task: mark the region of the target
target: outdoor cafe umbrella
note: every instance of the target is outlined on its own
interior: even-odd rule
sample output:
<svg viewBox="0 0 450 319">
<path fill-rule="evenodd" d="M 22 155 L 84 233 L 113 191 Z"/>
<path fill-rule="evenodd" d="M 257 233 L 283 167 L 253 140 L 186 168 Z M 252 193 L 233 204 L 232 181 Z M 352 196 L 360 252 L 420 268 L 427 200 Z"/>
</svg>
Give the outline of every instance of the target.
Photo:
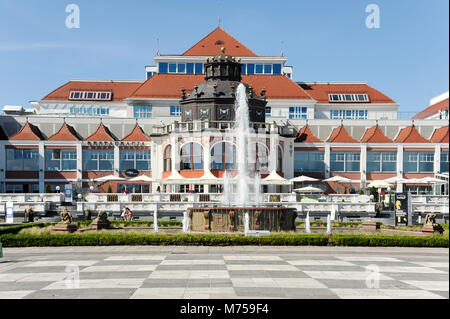
<svg viewBox="0 0 450 319">
<path fill-rule="evenodd" d="M 326 182 L 332 182 L 347 183 L 351 183 L 352 181 L 353 180 L 340 176 L 334 176 L 334 177 L 323 180 Z"/>
<path fill-rule="evenodd" d="M 375 181 L 371 181 L 368 185 L 368 187 L 374 187 L 378 189 L 384 188 L 388 188 L 392 186 L 393 185 L 384 180 L 373 180 Z"/>
<path fill-rule="evenodd" d="M 124 178 L 112 175 L 108 175 L 108 176 L 101 177 L 97 179 L 93 180 L 96 182 L 100 182 L 117 181 L 125 181 L 126 179 Z"/>
<path fill-rule="evenodd" d="M 223 183 L 223 180 L 219 178 L 214 175 L 208 170 L 202 177 L 195 179 L 190 179 L 188 180 L 194 182 L 192 183 L 201 184 L 214 185 Z"/>
<path fill-rule="evenodd" d="M 291 182 L 288 180 L 282 177 L 277 173 L 274 171 L 260 182 L 263 185 L 291 185 Z"/>
<path fill-rule="evenodd" d="M 295 185 L 296 182 L 301 182 L 303 187 L 305 181 L 306 182 L 312 182 L 319 181 L 319 179 L 314 178 L 302 175 L 289 180 L 291 181 L 290 182 Z"/>
<path fill-rule="evenodd" d="M 181 184 L 186 182 L 186 178 L 181 175 L 178 171 L 174 171 L 176 172 L 172 172 L 172 174 L 167 178 L 163 180 L 162 179 L 162 183 L 167 184 Z"/>
<path fill-rule="evenodd" d="M 292 190 L 295 192 L 302 193 L 323 193 L 324 191 L 322 189 L 309 186 L 308 187 L 298 188 L 300 189 L 296 189 Z"/>
<path fill-rule="evenodd" d="M 132 182 L 155 182 L 153 181 L 155 180 L 150 177 L 146 175 L 140 175 L 142 176 L 135 177 L 127 181 Z"/>
</svg>

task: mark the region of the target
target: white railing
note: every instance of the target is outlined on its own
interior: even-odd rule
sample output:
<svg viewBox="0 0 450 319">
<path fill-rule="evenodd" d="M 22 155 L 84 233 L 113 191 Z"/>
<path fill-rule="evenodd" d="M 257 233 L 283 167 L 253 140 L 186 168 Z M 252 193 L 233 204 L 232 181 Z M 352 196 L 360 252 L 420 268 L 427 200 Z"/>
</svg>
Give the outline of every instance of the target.
<svg viewBox="0 0 450 319">
<path fill-rule="evenodd" d="M 45 193 L 41 194 L 35 193 L 24 194 L 18 193 L 14 193 L 10 194 L 0 194 L 0 202 L 24 202 L 24 203 L 28 202 L 32 203 L 45 202 L 51 202 L 58 203 L 64 200 L 64 195 L 59 193 Z"/>
</svg>

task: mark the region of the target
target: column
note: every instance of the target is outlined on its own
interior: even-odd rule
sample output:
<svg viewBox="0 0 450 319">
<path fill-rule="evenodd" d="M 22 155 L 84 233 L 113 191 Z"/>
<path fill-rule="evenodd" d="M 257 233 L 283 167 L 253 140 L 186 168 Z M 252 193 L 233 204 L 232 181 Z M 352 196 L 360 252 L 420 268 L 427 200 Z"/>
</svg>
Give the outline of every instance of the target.
<svg viewBox="0 0 450 319">
<path fill-rule="evenodd" d="M 330 145 L 331 144 L 327 143 L 325 145 L 324 157 L 325 167 L 325 179 L 330 178 Z"/>
<path fill-rule="evenodd" d="M 367 172 L 367 146 L 366 144 L 362 144 L 361 146 L 360 163 L 360 168 L 361 174 L 360 178 L 361 182 L 360 187 L 361 189 L 366 187 L 366 183 L 367 177 L 366 178 Z"/>
<path fill-rule="evenodd" d="M 441 152 L 441 148 L 439 144 L 437 144 L 436 146 L 435 144 L 434 163 L 434 174 L 440 173 L 440 162 Z M 438 193 L 436 190 L 441 187 L 440 186 L 439 184 L 432 184 L 433 190 L 433 195 L 440 194 L 440 190 Z"/>
<path fill-rule="evenodd" d="M 204 170 L 204 174 L 208 174 L 206 173 L 210 172 L 211 160 L 211 151 L 210 136 L 208 135 L 204 137 L 206 138 L 205 139 L 203 151 L 203 158 Z M 204 193 L 209 193 L 209 190 L 210 186 L 208 185 L 204 185 Z"/>
<path fill-rule="evenodd" d="M 45 151 L 44 142 L 42 141 L 40 142 L 39 143 L 39 148 L 38 152 L 39 154 L 39 192 L 44 194 L 45 190 L 44 180 L 45 176 Z"/>
<path fill-rule="evenodd" d="M 80 192 L 82 188 L 83 174 L 83 164 L 82 166 L 83 160 L 82 144 L 81 142 L 77 142 L 76 146 L 77 166 L 77 185 L 80 189 Z"/>
<path fill-rule="evenodd" d="M 403 145 L 398 145 L 397 148 L 397 177 L 399 178 L 403 178 Z M 399 183 L 398 181 L 397 186 L 397 192 L 402 192 L 403 190 L 403 183 Z"/>
<path fill-rule="evenodd" d="M 156 180 L 156 179 L 160 180 L 162 177 L 162 172 L 164 152 L 160 141 L 157 142 L 153 140 L 149 143 L 151 150 L 151 164 L 150 168 L 151 172 L 151 177 Z M 155 193 L 157 189 L 158 186 L 162 186 L 157 182 L 152 182 L 152 188 L 149 193 Z"/>
<path fill-rule="evenodd" d="M 172 173 L 176 171 L 179 171 L 180 167 L 179 152 L 177 138 L 176 136 L 171 136 L 171 141 L 172 149 Z"/>
<path fill-rule="evenodd" d="M 5 160 L 0 161 L 0 193 L 6 193 L 6 154 L 5 145 L 4 143 L 0 143 L 0 158 Z"/>
<path fill-rule="evenodd" d="M 120 150 L 119 145 L 114 144 L 114 174 L 115 176 L 119 176 L 120 166 Z"/>
</svg>

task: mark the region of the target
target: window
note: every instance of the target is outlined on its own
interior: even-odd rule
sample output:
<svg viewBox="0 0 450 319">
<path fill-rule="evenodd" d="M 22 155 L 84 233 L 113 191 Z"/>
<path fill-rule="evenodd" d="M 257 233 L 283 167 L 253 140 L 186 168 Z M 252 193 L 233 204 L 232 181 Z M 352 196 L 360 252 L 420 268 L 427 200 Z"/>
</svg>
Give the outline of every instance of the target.
<svg viewBox="0 0 450 319">
<path fill-rule="evenodd" d="M 434 166 L 434 152 L 404 152 L 404 159 L 403 168 L 404 172 L 433 172 Z"/>
<path fill-rule="evenodd" d="M 440 161 L 440 172 L 442 173 L 449 172 L 449 152 L 441 152 Z"/>
<path fill-rule="evenodd" d="M 107 101 L 111 100 L 112 94 L 111 92 L 93 92 L 75 91 L 71 91 L 69 97 L 69 99 L 74 100 L 100 100 Z"/>
<path fill-rule="evenodd" d="M 356 172 L 360 171 L 360 152 L 330 152 L 330 170 L 333 172 Z"/>
<path fill-rule="evenodd" d="M 255 64 L 249 64 L 251 63 L 247 64 L 247 73 L 248 75 L 252 75 L 255 74 Z"/>
<path fill-rule="evenodd" d="M 151 78 L 153 74 L 152 72 L 147 72 L 147 79 Z"/>
<path fill-rule="evenodd" d="M 330 119 L 368 119 L 368 111 L 366 110 L 344 110 L 340 109 L 342 110 L 330 110 Z"/>
<path fill-rule="evenodd" d="M 294 156 L 294 172 L 324 172 L 325 168 L 324 155 L 324 151 L 295 151 Z"/>
<path fill-rule="evenodd" d="M 367 172 L 396 172 L 397 168 L 397 152 L 367 152 Z"/>
<path fill-rule="evenodd" d="M 255 67 L 255 74 L 263 74 L 263 65 L 261 64 L 256 64 Z"/>
<path fill-rule="evenodd" d="M 289 78 L 291 78 L 291 73 L 285 73 L 283 74 Z"/>
<path fill-rule="evenodd" d="M 137 118 L 151 118 L 152 116 L 152 106 L 150 105 L 140 105 L 142 106 L 137 105 L 135 106 L 134 107 L 134 117 Z"/>
<path fill-rule="evenodd" d="M 77 155 L 76 150 L 49 149 L 45 150 L 45 171 L 72 171 L 77 169 Z"/>
<path fill-rule="evenodd" d="M 195 74 L 202 74 L 204 73 L 203 68 L 203 64 L 201 63 L 195 63 Z"/>
<path fill-rule="evenodd" d="M 39 154 L 37 149 L 6 149 L 6 167 L 7 171 L 39 171 Z"/>
<path fill-rule="evenodd" d="M 329 94 L 329 101 L 332 102 L 369 102 L 369 99 L 367 94 Z"/>
<path fill-rule="evenodd" d="M 143 193 L 150 193 L 150 185 L 146 184 L 118 184 L 118 185 L 117 189 L 119 193 L 124 193 L 122 192 L 127 191 L 130 193 L 138 193 L 136 194 Z"/>
<path fill-rule="evenodd" d="M 264 67 L 264 74 L 272 74 L 272 64 L 265 64 Z"/>
<path fill-rule="evenodd" d="M 120 150 L 120 171 L 124 171 L 128 169 L 135 169 L 141 171 L 151 171 L 151 154 L 150 150 Z"/>
<path fill-rule="evenodd" d="M 113 171 L 114 163 L 114 150 L 83 150 L 83 171 Z"/>
<path fill-rule="evenodd" d="M 192 63 L 187 63 L 186 66 L 186 73 L 189 74 L 194 74 L 194 64 Z"/>
<path fill-rule="evenodd" d="M 200 144 L 196 143 L 188 143 L 182 147 L 180 155 L 181 159 L 181 170 L 203 170 L 203 148 Z"/>
<path fill-rule="evenodd" d="M 178 66 L 178 73 L 186 73 L 186 64 L 182 63 L 179 63 Z"/>
<path fill-rule="evenodd" d="M 271 112 L 271 107 L 266 107 L 265 109 L 265 113 L 266 117 L 270 117 L 272 113 Z"/>
<path fill-rule="evenodd" d="M 246 64 L 242 64 L 242 69 L 241 74 L 246 74 L 247 68 L 246 67 L 247 65 Z"/>
<path fill-rule="evenodd" d="M 169 73 L 176 73 L 177 71 L 177 64 L 175 63 L 169 63 Z"/>
<path fill-rule="evenodd" d="M 168 63 L 164 62 L 160 62 L 159 65 L 159 73 L 168 73 Z"/>
<path fill-rule="evenodd" d="M 109 115 L 110 110 L 107 108 L 99 107 L 101 108 L 93 107 L 88 107 L 90 108 L 82 107 L 71 107 L 70 109 L 70 113 L 73 114 L 78 114 L 99 115 Z"/>
<path fill-rule="evenodd" d="M 170 106 L 170 116 L 181 116 L 181 106 Z"/>
<path fill-rule="evenodd" d="M 171 171 L 172 164 L 171 160 L 172 154 L 172 149 L 171 145 L 169 145 L 165 148 L 164 153 L 164 160 L 163 158 L 164 163 L 163 166 L 164 172 L 168 172 Z"/>
<path fill-rule="evenodd" d="M 307 119 L 307 107 L 290 107 L 289 110 L 289 118 L 292 119 Z"/>
<path fill-rule="evenodd" d="M 274 64 L 273 67 L 273 74 L 276 75 L 280 75 L 282 70 L 282 65 L 280 64 Z"/>
<path fill-rule="evenodd" d="M 236 146 L 230 143 L 224 142 L 220 142 L 222 143 L 217 144 L 212 148 L 211 153 L 211 170 L 233 170 L 237 169 L 236 162 Z"/>
</svg>

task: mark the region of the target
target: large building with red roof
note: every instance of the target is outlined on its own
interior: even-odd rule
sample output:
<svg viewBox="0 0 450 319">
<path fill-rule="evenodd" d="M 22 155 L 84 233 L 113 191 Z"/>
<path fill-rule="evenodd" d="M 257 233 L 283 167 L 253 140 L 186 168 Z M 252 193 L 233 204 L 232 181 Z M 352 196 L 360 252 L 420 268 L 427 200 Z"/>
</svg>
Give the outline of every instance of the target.
<svg viewBox="0 0 450 319">
<path fill-rule="evenodd" d="M 52 188 L 71 183 L 79 193 L 93 186 L 104 192 L 111 186 L 114 192 L 155 192 L 158 188 L 167 186 L 163 181 L 172 176 L 182 176 L 185 180 L 170 191 L 185 192 L 191 189 L 201 192 L 220 192 L 220 185 L 202 185 L 194 180 L 212 174 L 221 179 L 225 171 L 234 171 L 234 139 L 226 135 L 227 123 L 210 123 L 203 121 L 183 122 L 182 96 L 192 94 L 205 79 L 205 61 L 220 53 L 222 47 L 241 64 L 242 82 L 265 99 L 265 124 L 258 123 L 259 132 L 255 137 L 257 168 L 263 177 L 274 171 L 288 179 L 302 174 L 322 179 L 341 175 L 353 181 L 347 187 L 353 191 L 365 188 L 370 181 L 397 177 L 414 179 L 449 174 L 448 122 L 442 118 L 417 115 L 414 120 L 398 119 L 398 102 L 364 82 L 297 82 L 293 80 L 294 68 L 286 64 L 285 55 L 259 56 L 221 28 L 217 28 L 182 54 L 155 54 L 154 65 L 145 67 L 146 81 L 92 80 L 72 80 L 51 91 L 39 100 L 31 102 L 35 112 L 25 115 L 7 114 L 0 117 L 0 192 L 43 192 L 47 184 Z M 396 186 L 398 191 L 435 192 L 428 185 L 400 183 Z M 131 174 L 145 175 L 155 180 L 153 184 L 125 181 Z M 322 182 L 314 185 L 330 192 L 343 192 L 342 186 Z M 99 184 L 96 179 L 111 175 L 124 179 Z M 445 110 L 445 99 L 429 107 L 433 109 Z M 264 190 L 274 192 L 282 189 L 269 186 Z M 447 187 L 437 192 L 449 192 Z M 446 107 L 448 115 L 448 93 Z"/>
</svg>

